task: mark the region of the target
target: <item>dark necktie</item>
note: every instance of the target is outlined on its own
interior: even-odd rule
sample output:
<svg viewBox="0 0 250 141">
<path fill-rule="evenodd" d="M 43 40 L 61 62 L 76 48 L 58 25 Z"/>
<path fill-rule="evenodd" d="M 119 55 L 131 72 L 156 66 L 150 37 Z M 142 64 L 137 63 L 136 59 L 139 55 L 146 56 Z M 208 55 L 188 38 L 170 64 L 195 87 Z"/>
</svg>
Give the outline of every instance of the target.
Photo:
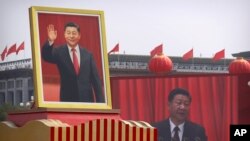
<svg viewBox="0 0 250 141">
<path fill-rule="evenodd" d="M 78 59 L 76 53 L 76 49 L 74 48 L 72 49 L 71 50 L 73 54 L 73 63 L 76 74 L 78 75 L 79 71 L 79 66 Z"/>
<path fill-rule="evenodd" d="M 178 133 L 179 129 L 177 125 L 174 129 L 174 132 L 173 141 L 180 141 L 179 134 Z"/>
</svg>

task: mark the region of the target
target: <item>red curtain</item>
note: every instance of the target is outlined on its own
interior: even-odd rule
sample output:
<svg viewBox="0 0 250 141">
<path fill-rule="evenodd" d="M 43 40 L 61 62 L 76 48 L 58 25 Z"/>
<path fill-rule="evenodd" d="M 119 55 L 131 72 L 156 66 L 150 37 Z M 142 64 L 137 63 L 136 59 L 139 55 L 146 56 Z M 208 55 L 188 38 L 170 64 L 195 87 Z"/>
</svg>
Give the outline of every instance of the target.
<svg viewBox="0 0 250 141">
<path fill-rule="evenodd" d="M 229 75 L 187 75 L 181 76 L 176 76 L 134 77 L 111 77 L 111 87 L 113 107 L 121 110 L 121 118 L 129 120 L 142 120 L 151 123 L 168 118 L 167 99 L 168 94 L 173 88 L 180 87 L 187 89 L 191 93 L 193 100 L 191 105 L 190 120 L 191 120 L 204 126 L 208 137 L 209 141 L 229 141 L 229 128 L 230 124 L 238 123 L 238 77 Z"/>
</svg>

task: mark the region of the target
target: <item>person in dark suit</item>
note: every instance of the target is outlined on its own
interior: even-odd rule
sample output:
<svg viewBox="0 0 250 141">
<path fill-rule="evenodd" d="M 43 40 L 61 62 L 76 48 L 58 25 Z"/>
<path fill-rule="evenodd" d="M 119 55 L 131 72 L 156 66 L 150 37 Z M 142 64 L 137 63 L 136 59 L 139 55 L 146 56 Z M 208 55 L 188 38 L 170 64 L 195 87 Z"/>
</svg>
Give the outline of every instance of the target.
<svg viewBox="0 0 250 141">
<path fill-rule="evenodd" d="M 168 98 L 168 107 L 170 115 L 169 118 L 159 122 L 152 124 L 156 129 L 157 127 L 158 135 L 158 141 L 207 141 L 207 137 L 205 133 L 205 129 L 202 126 L 188 120 L 188 115 L 190 110 L 190 106 L 192 99 L 188 91 L 184 89 L 180 88 L 175 88 L 177 89 L 172 90 L 169 95 Z"/>
<path fill-rule="evenodd" d="M 81 37 L 79 25 L 72 22 L 65 24 L 64 31 L 64 36 L 67 43 L 58 47 L 54 47 L 54 42 L 57 37 L 57 32 L 55 29 L 54 25 L 48 25 L 47 30 L 48 37 L 48 41 L 43 45 L 42 52 L 42 58 L 47 62 L 51 63 L 56 64 L 60 74 L 60 101 L 67 102 L 104 102 L 104 96 L 102 92 L 102 87 L 101 83 L 96 66 L 95 62 L 91 53 L 88 52 L 85 48 L 81 47 L 78 43 Z"/>
</svg>

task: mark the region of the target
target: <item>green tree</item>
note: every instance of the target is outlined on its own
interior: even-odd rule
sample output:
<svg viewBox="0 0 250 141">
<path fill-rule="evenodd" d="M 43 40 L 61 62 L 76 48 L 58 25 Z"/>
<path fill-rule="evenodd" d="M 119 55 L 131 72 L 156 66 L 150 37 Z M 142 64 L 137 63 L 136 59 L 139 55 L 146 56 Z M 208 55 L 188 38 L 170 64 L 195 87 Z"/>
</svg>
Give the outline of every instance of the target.
<svg viewBox="0 0 250 141">
<path fill-rule="evenodd" d="M 8 114 L 6 114 L 10 111 L 13 111 L 20 108 L 21 107 L 15 106 L 13 106 L 9 104 L 4 104 L 0 106 L 0 121 L 5 121 L 7 117 Z"/>
</svg>

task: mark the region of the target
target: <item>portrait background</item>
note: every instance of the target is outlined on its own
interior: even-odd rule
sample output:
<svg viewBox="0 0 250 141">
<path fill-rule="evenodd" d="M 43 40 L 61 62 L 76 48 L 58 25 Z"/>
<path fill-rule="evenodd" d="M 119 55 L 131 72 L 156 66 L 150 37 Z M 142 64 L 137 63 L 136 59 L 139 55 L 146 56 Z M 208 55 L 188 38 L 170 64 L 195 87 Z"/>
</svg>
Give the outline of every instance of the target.
<svg viewBox="0 0 250 141">
<path fill-rule="evenodd" d="M 55 47 L 65 44 L 64 31 L 64 25 L 69 22 L 74 22 L 80 26 L 81 38 L 78 44 L 82 47 L 85 47 L 88 51 L 92 53 L 96 64 L 101 81 L 103 86 L 104 81 L 103 79 L 102 60 L 101 39 L 99 18 L 98 16 L 80 15 L 75 15 L 48 13 L 39 13 L 38 16 L 39 40 L 40 38 L 40 50 L 48 38 L 47 35 L 47 26 L 52 23 L 55 27 L 55 30 L 57 30 L 57 38 L 54 44 Z M 51 64 L 46 62 L 41 58 L 43 84 L 44 100 L 47 101 L 59 101 L 60 78 L 59 73 L 55 64 Z"/>
</svg>

